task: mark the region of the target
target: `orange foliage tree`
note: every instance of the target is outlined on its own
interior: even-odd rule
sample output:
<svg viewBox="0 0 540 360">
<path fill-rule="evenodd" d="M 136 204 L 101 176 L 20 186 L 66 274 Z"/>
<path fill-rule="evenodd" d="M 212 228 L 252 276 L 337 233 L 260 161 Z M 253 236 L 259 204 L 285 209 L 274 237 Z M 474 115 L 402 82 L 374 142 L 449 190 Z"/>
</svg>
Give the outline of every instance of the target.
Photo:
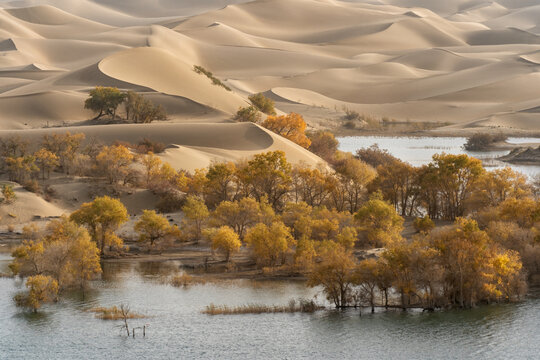
<svg viewBox="0 0 540 360">
<path fill-rule="evenodd" d="M 296 113 L 291 113 L 287 115 L 277 116 L 268 116 L 266 120 L 261 124 L 266 128 L 292 141 L 305 148 L 309 148 L 311 141 L 305 134 L 306 124 L 302 116 Z"/>
</svg>

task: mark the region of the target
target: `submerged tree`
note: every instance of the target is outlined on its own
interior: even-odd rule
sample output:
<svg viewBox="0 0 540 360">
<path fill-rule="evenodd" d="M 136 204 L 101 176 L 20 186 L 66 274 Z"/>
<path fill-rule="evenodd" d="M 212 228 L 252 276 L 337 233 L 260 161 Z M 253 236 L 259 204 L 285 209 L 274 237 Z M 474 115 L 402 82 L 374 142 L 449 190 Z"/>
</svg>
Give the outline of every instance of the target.
<svg viewBox="0 0 540 360">
<path fill-rule="evenodd" d="M 15 295 L 15 301 L 18 306 L 30 308 L 35 314 L 43 304 L 55 301 L 58 293 L 58 282 L 51 277 L 43 275 L 30 276 L 26 281 L 27 293 L 23 293 Z"/>
<path fill-rule="evenodd" d="M 72 287 L 86 288 L 87 282 L 101 273 L 99 253 L 96 243 L 92 242 L 86 229 L 76 224 L 64 216 L 57 220 L 51 221 L 43 233 L 38 232 L 34 229 L 27 228 L 24 235 L 27 239 L 13 251 L 12 255 L 14 259 L 10 266 L 13 273 L 23 276 L 30 276 L 44 274 L 52 277 L 58 284 L 61 289 Z"/>
<path fill-rule="evenodd" d="M 346 307 L 350 304 L 351 300 L 354 283 L 353 271 L 356 265 L 353 255 L 338 244 L 330 244 L 326 246 L 320 257 L 320 262 L 316 264 L 313 271 L 309 277 L 308 284 L 311 286 L 322 286 L 327 299 L 333 303 L 337 309 Z"/>
</svg>

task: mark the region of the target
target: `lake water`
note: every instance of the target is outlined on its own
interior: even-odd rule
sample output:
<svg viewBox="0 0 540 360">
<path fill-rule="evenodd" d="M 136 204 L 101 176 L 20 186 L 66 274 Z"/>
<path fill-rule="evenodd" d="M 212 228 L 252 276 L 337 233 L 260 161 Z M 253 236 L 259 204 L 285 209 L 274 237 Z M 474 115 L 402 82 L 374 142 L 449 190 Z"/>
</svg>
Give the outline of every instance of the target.
<svg viewBox="0 0 540 360">
<path fill-rule="evenodd" d="M 221 316 L 209 316 L 200 313 L 210 303 L 232 305 L 255 303 L 272 305 L 287 304 L 290 298 L 317 296 L 317 289 L 306 288 L 302 282 L 250 281 L 244 280 L 195 286 L 184 289 L 162 284 L 158 279 L 162 275 L 177 271 L 179 263 L 174 262 L 126 263 L 105 264 L 103 280 L 94 283 L 93 288 L 83 300 L 80 294 L 65 295 L 60 303 L 44 307 L 37 315 L 22 312 L 13 305 L 12 296 L 23 287 L 21 281 L 12 279 L 0 279 L 0 359 L 318 359 L 538 359 L 540 352 L 540 288 L 533 288 L 527 300 L 519 304 L 488 306 L 466 311 L 450 311 L 431 313 L 393 311 L 359 315 L 358 310 L 342 311 L 321 311 L 314 314 L 276 314 Z M 97 319 L 85 309 L 96 306 L 111 306 L 128 302 L 132 310 L 150 315 L 148 319 L 130 320 L 130 326 L 150 325 L 146 337 L 128 338 L 119 331 L 118 323 Z M 0 254 L 0 271 L 4 270 L 10 257 Z"/>
<path fill-rule="evenodd" d="M 355 153 L 358 149 L 370 146 L 377 143 L 381 149 L 386 149 L 394 156 L 415 166 L 420 166 L 430 162 L 434 154 L 445 152 L 449 154 L 460 154 L 464 153 L 482 160 L 486 168 L 491 169 L 508 166 L 529 176 L 533 177 L 540 173 L 540 166 L 521 165 L 511 164 L 496 160 L 496 159 L 509 153 L 509 150 L 482 152 L 476 152 L 464 151 L 463 146 L 467 139 L 463 137 L 401 137 L 379 136 L 354 136 L 338 138 L 340 150 Z M 509 138 L 508 142 L 512 144 L 537 143 L 540 146 L 540 138 Z"/>
</svg>

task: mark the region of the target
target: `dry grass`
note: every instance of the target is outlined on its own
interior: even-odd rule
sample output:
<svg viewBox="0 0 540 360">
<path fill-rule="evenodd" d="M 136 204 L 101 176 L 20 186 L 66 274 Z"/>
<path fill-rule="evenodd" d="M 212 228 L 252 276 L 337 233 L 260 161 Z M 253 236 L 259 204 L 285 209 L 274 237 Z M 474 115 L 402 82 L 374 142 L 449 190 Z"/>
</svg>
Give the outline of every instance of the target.
<svg viewBox="0 0 540 360">
<path fill-rule="evenodd" d="M 114 306 L 109 308 L 105 307 L 99 307 L 93 308 L 87 311 L 96 313 L 96 317 L 105 320 L 122 320 L 124 319 L 124 315 L 120 307 Z M 146 318 L 147 316 L 135 312 L 129 311 L 125 316 L 128 319 L 137 319 Z"/>
<path fill-rule="evenodd" d="M 325 307 L 318 305 L 312 300 L 299 299 L 301 300 L 291 300 L 288 305 L 283 306 L 254 304 L 249 304 L 233 307 L 222 305 L 218 306 L 211 304 L 202 311 L 203 314 L 212 315 L 231 315 L 252 314 L 275 313 L 294 313 L 298 312 L 307 313 L 312 313 Z"/>
<path fill-rule="evenodd" d="M 175 287 L 187 287 L 191 285 L 202 285 L 206 283 L 206 280 L 198 277 L 194 277 L 186 273 L 182 273 L 182 274 L 175 275 L 170 278 L 168 282 L 171 285 Z"/>
</svg>

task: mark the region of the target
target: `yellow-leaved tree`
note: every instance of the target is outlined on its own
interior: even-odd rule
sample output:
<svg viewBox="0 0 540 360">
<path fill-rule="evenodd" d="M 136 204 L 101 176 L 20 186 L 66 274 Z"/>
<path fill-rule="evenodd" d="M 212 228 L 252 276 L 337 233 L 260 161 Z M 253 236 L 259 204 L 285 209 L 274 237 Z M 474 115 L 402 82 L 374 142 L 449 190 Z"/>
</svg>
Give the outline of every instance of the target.
<svg viewBox="0 0 540 360">
<path fill-rule="evenodd" d="M 121 224 L 125 223 L 128 219 L 128 215 L 127 210 L 120 200 L 111 198 L 107 196 L 99 197 L 88 203 L 84 203 L 81 207 L 70 215 L 70 219 L 79 224 L 83 225 L 88 229 L 93 241 L 95 241 L 99 248 L 101 258 L 104 254 L 105 246 L 111 246 L 121 247 L 122 243 L 121 239 L 117 237 L 114 233 Z"/>
<path fill-rule="evenodd" d="M 219 205 L 212 213 L 211 218 L 212 216 L 211 223 L 215 226 L 228 226 L 234 229 L 241 239 L 243 239 L 247 229 L 254 225 L 261 220 L 262 215 L 260 207 L 256 200 L 249 198 L 242 198 L 241 200 L 232 202 L 230 201 L 222 201 Z"/>
<path fill-rule="evenodd" d="M 58 293 L 58 284 L 56 280 L 49 276 L 41 275 L 34 275 L 36 276 L 29 277 L 26 282 L 26 286 L 28 290 L 28 294 L 18 294 L 15 298 L 17 305 L 27 307 L 33 310 L 36 313 L 43 303 L 47 303 L 55 301 Z"/>
<path fill-rule="evenodd" d="M 382 199 L 381 195 L 376 193 L 358 211 L 354 216 L 365 233 L 369 243 L 376 246 L 383 246 L 390 243 L 401 240 L 401 233 L 403 229 L 404 219 L 398 215 L 394 207 Z"/>
<path fill-rule="evenodd" d="M 233 229 L 227 226 L 223 226 L 210 232 L 209 237 L 211 241 L 212 250 L 217 250 L 225 256 L 226 263 L 230 261 L 230 257 L 240 249 L 242 244 L 238 235 Z"/>
<path fill-rule="evenodd" d="M 171 225 L 167 219 L 163 216 L 158 214 L 153 210 L 143 210 L 143 213 L 140 218 L 135 224 L 134 229 L 139 235 L 139 241 L 149 243 L 149 249 L 153 249 L 155 245 L 166 246 L 179 237 L 180 232 L 177 226 Z"/>
<path fill-rule="evenodd" d="M 60 165 L 58 156 L 45 148 L 41 148 L 41 149 L 37 151 L 34 155 L 36 162 L 42 171 L 42 175 L 43 179 L 50 177 L 50 171 L 56 167 Z"/>
<path fill-rule="evenodd" d="M 208 209 L 206 205 L 203 200 L 199 197 L 191 195 L 186 198 L 185 205 L 181 208 L 185 218 L 182 219 L 182 227 L 186 236 L 191 239 L 198 241 L 200 240 L 202 234 L 202 230 L 204 225 L 207 221 L 210 214 Z"/>
<path fill-rule="evenodd" d="M 263 223 L 260 223 L 256 225 L 248 231 L 245 237 L 245 241 L 251 249 L 256 262 L 260 265 L 265 265 L 273 267 L 285 263 L 285 256 L 296 242 L 290 232 L 289 228 L 281 222 L 274 222 L 269 226 Z"/>
<path fill-rule="evenodd" d="M 105 146 L 97 156 L 96 160 L 99 171 L 104 174 L 111 184 L 115 184 L 122 180 L 125 183 L 130 171 L 130 166 L 133 162 L 135 158 L 134 156 L 128 148 L 122 145 L 114 145 L 112 146 Z"/>
<path fill-rule="evenodd" d="M 50 222 L 43 234 L 28 228 L 23 235 L 29 239 L 25 241 L 13 251 L 12 255 L 14 259 L 10 265 L 12 272 L 21 276 L 46 275 L 51 276 L 57 283 L 61 289 L 72 287 L 86 288 L 87 282 L 101 273 L 99 253 L 96 243 L 92 242 L 86 229 L 63 216 L 59 219 Z"/>
<path fill-rule="evenodd" d="M 352 300 L 352 294 L 354 282 L 353 271 L 356 265 L 356 261 L 352 253 L 346 250 L 340 245 L 336 243 L 328 241 L 323 246 L 320 257 L 320 261 L 315 266 L 308 280 L 308 285 L 313 287 L 321 285 L 328 300 L 332 302 L 336 308 L 342 308 L 348 306 Z"/>
</svg>

